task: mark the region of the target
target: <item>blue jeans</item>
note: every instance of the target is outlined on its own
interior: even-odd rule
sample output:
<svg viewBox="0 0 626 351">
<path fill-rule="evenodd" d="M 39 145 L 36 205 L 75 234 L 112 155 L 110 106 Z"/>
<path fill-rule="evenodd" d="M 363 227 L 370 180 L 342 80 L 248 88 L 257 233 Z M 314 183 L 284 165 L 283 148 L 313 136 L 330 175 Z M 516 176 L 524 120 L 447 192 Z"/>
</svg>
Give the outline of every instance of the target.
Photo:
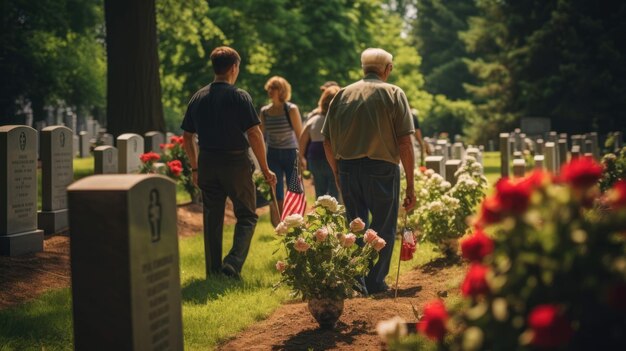
<svg viewBox="0 0 626 351">
<path fill-rule="evenodd" d="M 331 169 L 326 159 L 310 159 L 306 162 L 308 163 L 308 168 L 311 172 L 313 176 L 316 195 L 316 199 L 317 198 L 323 195 L 329 195 L 334 197 L 339 200 L 338 197 L 338 191 L 335 183 L 335 179 Z"/>
<path fill-rule="evenodd" d="M 296 149 L 278 149 L 269 147 L 267 154 L 268 165 L 271 171 L 275 173 L 277 178 L 276 191 L 276 197 L 278 201 L 283 201 L 285 193 L 284 185 L 286 180 L 288 182 L 293 172 L 295 161 L 297 156 Z"/>
<path fill-rule="evenodd" d="M 387 285 L 384 280 L 389 271 L 391 258 L 395 241 L 399 203 L 400 174 L 398 165 L 384 161 L 362 158 L 351 160 L 338 160 L 338 166 L 340 183 L 347 216 L 349 221 L 359 217 L 366 223 L 366 228 L 370 228 L 376 231 L 380 237 L 386 241 L 386 245 L 379 253 L 379 259 L 371 268 L 365 279 L 366 287 L 369 293 L 374 293 L 387 290 Z M 370 212 L 372 216 L 372 223 L 367 223 Z"/>
</svg>

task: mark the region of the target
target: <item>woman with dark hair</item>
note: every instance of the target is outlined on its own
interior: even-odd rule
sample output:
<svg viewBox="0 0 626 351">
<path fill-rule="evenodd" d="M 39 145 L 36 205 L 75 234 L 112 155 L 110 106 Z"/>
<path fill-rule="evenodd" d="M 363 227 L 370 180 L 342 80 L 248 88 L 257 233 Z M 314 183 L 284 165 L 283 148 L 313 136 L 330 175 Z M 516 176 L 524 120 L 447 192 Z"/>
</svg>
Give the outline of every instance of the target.
<svg viewBox="0 0 626 351">
<path fill-rule="evenodd" d="M 298 139 L 302 131 L 302 125 L 300 113 L 297 106 L 289 101 L 291 97 L 291 86 L 283 77 L 275 76 L 269 79 L 264 86 L 272 103 L 262 107 L 259 117 L 261 121 L 261 127 L 264 133 L 268 147 L 267 158 L 270 170 L 275 173 L 277 178 L 276 191 L 276 197 L 280 213 L 282 213 L 285 190 L 284 183 L 289 180 L 294 169 L 294 165 L 297 158 Z M 272 213 L 272 224 L 277 225 L 278 223 L 274 213 Z"/>
<path fill-rule="evenodd" d="M 316 197 L 324 195 L 330 195 L 338 199 L 339 195 L 334 176 L 325 156 L 323 145 L 324 137 L 321 132 L 330 103 L 339 90 L 339 86 L 330 86 L 323 91 L 318 104 L 318 113 L 313 115 L 307 120 L 300 138 L 299 143 L 301 152 L 300 158 L 303 169 L 309 169 L 313 175 Z"/>
</svg>

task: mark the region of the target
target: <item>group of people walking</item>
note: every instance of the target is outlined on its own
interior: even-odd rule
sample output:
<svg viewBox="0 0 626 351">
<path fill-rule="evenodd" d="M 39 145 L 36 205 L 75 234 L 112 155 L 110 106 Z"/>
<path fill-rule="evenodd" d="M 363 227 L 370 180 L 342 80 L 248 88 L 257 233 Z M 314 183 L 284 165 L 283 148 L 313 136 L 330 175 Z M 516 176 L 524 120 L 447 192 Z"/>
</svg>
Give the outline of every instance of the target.
<svg viewBox="0 0 626 351">
<path fill-rule="evenodd" d="M 318 105 L 303 123 L 298 107 L 290 102 L 291 86 L 284 78 L 276 76 L 269 79 L 264 87 L 271 101 L 256 114 L 250 94 L 234 86 L 238 76 L 241 58 L 233 48 L 219 46 L 210 54 L 215 76 L 214 81 L 193 95 L 181 126 L 184 131 L 184 146 L 190 160 L 194 181 L 202 191 L 204 211 L 204 235 L 207 275 L 219 273 L 238 278 L 248 253 L 258 217 L 255 212 L 255 187 L 251 177 L 255 167 L 246 150 L 251 148 L 266 181 L 275 188 L 278 205 L 281 210 L 284 196 L 284 182 L 289 180 L 296 161 L 313 174 L 317 197 L 326 194 L 343 198 L 348 222 L 359 217 L 387 242 L 365 280 L 366 292 L 375 293 L 388 290 L 384 280 L 388 272 L 394 245 L 399 204 L 400 184 L 399 161 L 404 167 L 407 183 L 403 206 L 409 212 L 415 205 L 413 182 L 414 154 L 411 136 L 416 131 L 407 99 L 402 89 L 386 82 L 393 69 L 392 54 L 378 48 L 366 49 L 361 56 L 364 78 L 344 88 L 331 81 L 323 85 Z M 226 197 L 232 201 L 236 218 L 233 246 L 222 260 L 223 221 Z M 197 134 L 198 146 L 194 141 Z"/>
</svg>

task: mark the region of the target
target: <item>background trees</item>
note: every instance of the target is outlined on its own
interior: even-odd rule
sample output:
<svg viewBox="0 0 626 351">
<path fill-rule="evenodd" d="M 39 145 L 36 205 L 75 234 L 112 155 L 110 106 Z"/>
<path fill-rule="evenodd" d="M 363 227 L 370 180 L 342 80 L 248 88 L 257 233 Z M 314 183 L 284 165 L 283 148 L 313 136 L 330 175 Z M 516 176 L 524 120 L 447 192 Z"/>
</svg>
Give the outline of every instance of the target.
<svg viewBox="0 0 626 351">
<path fill-rule="evenodd" d="M 485 141 L 519 124 L 523 116 L 551 118 L 554 129 L 565 132 L 625 130 L 626 79 L 625 54 L 626 4 L 616 0 L 596 4 L 581 0 L 518 1 L 508 0 L 196 0 L 155 0 L 156 23 L 148 21 L 151 9 L 137 8 L 137 20 L 125 23 L 116 32 L 122 40 L 129 40 L 132 26 L 142 23 L 156 25 L 156 36 L 119 52 L 128 55 L 117 68 L 151 67 L 150 79 L 133 87 L 129 82 L 130 74 L 144 72 L 135 68 L 120 74 L 109 68 L 109 82 L 117 82 L 121 88 L 108 87 L 108 104 L 105 100 L 107 74 L 105 46 L 116 38 L 105 35 L 104 0 L 48 0 L 43 4 L 22 0 L 0 0 L 1 15 L 0 28 L 0 124 L 24 121 L 16 117 L 24 103 L 31 104 L 37 121 L 46 117 L 44 106 L 68 105 L 84 115 L 104 116 L 104 106 L 108 105 L 109 129 L 119 131 L 158 129 L 177 130 L 188 100 L 193 93 L 213 79 L 208 55 L 215 46 L 230 45 L 239 50 L 243 60 L 238 85 L 249 91 L 259 107 L 267 101 L 263 85 L 271 75 L 283 75 L 293 85 L 293 100 L 304 111 L 312 109 L 320 95 L 319 87 L 325 80 L 334 80 L 345 86 L 360 77 L 359 54 L 366 47 L 381 46 L 394 54 L 395 68 L 390 80 L 404 89 L 412 106 L 419 110 L 425 134 L 443 132 L 465 134 L 470 141 Z M 131 112 L 123 97 L 139 102 L 139 92 L 149 92 L 153 100 L 140 102 L 142 106 L 151 106 L 145 113 Z M 150 50 L 152 58 L 156 47 L 159 61 L 142 55 Z M 165 127 L 161 122 L 159 102 L 163 104 Z M 132 2 L 120 7 L 120 11 L 133 10 Z M 123 13 L 119 13 L 109 19 L 119 21 Z"/>
</svg>

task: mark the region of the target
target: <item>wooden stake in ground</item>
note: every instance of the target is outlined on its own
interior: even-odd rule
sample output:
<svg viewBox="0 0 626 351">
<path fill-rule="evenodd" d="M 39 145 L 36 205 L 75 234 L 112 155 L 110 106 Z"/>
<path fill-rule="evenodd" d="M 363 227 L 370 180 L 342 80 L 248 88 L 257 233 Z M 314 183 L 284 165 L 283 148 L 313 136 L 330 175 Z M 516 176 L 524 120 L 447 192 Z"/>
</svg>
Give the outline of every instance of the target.
<svg viewBox="0 0 626 351">
<path fill-rule="evenodd" d="M 399 276 L 400 270 L 400 266 L 402 259 L 402 249 L 404 242 L 404 234 L 406 230 L 406 226 L 408 213 L 405 211 L 403 225 L 401 239 L 401 243 L 398 262 L 398 266 L 396 280 L 395 288 L 394 301 L 397 297 L 398 289 Z"/>
</svg>

